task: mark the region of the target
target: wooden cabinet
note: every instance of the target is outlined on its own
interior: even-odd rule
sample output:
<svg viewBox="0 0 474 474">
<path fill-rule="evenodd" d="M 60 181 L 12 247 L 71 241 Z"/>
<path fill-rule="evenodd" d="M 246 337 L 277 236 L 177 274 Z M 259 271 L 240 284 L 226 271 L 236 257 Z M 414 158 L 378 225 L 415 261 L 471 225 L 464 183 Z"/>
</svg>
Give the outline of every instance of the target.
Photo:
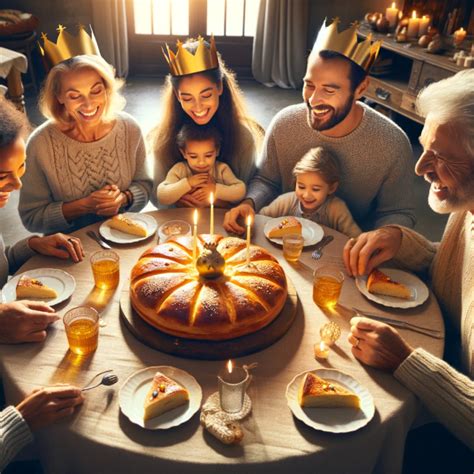
<svg viewBox="0 0 474 474">
<path fill-rule="evenodd" d="M 359 36 L 365 38 L 370 31 L 375 39 L 382 40 L 382 46 L 380 57 L 393 64 L 388 73 L 388 67 L 383 74 L 378 75 L 371 74 L 371 80 L 365 96 L 369 99 L 413 120 L 423 124 L 424 119 L 416 114 L 415 103 L 416 97 L 420 90 L 432 83 L 448 77 L 463 69 L 459 67 L 450 59 L 453 55 L 452 51 L 443 55 L 435 55 L 428 52 L 414 43 L 397 43 L 392 37 L 372 32 L 369 28 L 362 25 L 359 31 Z M 376 72 L 376 66 L 372 69 Z"/>
</svg>

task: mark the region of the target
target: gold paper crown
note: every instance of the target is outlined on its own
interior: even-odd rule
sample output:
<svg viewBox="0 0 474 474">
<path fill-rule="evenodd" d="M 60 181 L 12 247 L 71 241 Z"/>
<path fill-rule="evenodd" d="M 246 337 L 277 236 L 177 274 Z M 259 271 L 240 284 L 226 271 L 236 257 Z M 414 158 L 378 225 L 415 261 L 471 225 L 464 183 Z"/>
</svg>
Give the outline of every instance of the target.
<svg viewBox="0 0 474 474">
<path fill-rule="evenodd" d="M 170 68 L 170 71 L 173 76 L 181 76 L 200 72 L 219 67 L 217 52 L 215 44 L 214 36 L 211 36 L 209 43 L 210 43 L 210 49 L 205 45 L 203 37 L 199 36 L 197 40 L 199 44 L 194 54 L 186 49 L 181 41 L 177 41 L 177 50 L 176 54 L 166 45 L 166 51 L 162 50 Z"/>
<path fill-rule="evenodd" d="M 312 50 L 312 54 L 325 50 L 336 52 L 346 57 L 361 67 L 368 72 L 377 57 L 381 45 L 381 41 L 372 42 L 372 34 L 370 33 L 364 41 L 358 43 L 357 38 L 357 31 L 358 23 L 354 21 L 349 28 L 339 33 L 338 26 L 341 20 L 336 17 L 331 24 L 327 27 L 327 18 L 323 23 Z"/>
<path fill-rule="evenodd" d="M 64 26 L 60 24 L 57 29 L 59 33 L 56 44 L 48 39 L 45 33 L 42 33 L 41 37 L 43 40 L 43 47 L 38 43 L 40 51 L 49 70 L 50 69 L 61 62 L 78 55 L 96 55 L 100 56 L 100 52 L 93 32 L 91 27 L 91 36 L 87 33 L 83 25 L 78 25 L 78 36 L 73 36 L 66 31 Z"/>
</svg>

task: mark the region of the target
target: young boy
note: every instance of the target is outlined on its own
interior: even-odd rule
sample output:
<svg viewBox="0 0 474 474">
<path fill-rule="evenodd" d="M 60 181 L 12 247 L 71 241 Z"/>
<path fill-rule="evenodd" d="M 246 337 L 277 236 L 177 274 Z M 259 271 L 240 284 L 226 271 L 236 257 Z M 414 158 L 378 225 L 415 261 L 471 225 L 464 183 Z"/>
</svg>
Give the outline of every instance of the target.
<svg viewBox="0 0 474 474">
<path fill-rule="evenodd" d="M 213 192 L 216 205 L 220 202 L 228 203 L 240 200 L 244 198 L 246 190 L 245 184 L 235 176 L 228 164 L 216 160 L 220 152 L 221 142 L 221 135 L 215 127 L 204 125 L 184 124 L 177 136 L 177 144 L 185 161 L 175 164 L 169 171 L 165 180 L 158 185 L 157 196 L 160 204 L 171 205 L 180 200 L 185 205 L 192 207 L 197 205 L 208 206 L 210 193 Z"/>
<path fill-rule="evenodd" d="M 344 201 L 334 195 L 339 183 L 340 171 L 338 164 L 334 156 L 322 147 L 310 149 L 298 162 L 292 171 L 296 179 L 296 188 L 294 192 L 284 193 L 267 206 L 260 210 L 260 214 L 272 217 L 279 217 L 291 215 L 306 218 L 323 225 L 330 227 L 351 237 L 357 237 L 362 231 L 354 220 Z"/>
</svg>

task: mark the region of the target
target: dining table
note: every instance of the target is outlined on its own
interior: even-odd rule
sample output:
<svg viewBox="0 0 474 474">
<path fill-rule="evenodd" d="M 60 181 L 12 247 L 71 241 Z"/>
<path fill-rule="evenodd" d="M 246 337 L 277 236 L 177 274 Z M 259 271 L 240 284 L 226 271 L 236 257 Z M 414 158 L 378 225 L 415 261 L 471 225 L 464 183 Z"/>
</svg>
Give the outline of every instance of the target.
<svg viewBox="0 0 474 474">
<path fill-rule="evenodd" d="M 153 366 L 170 366 L 186 371 L 194 377 L 202 389 L 203 402 L 218 389 L 217 375 L 227 361 L 224 353 L 221 360 L 204 360 L 167 354 L 140 342 L 129 330 L 120 314 L 120 298 L 130 283 L 130 271 L 144 251 L 157 244 L 157 234 L 139 242 L 127 244 L 109 243 L 120 256 L 120 283 L 116 290 L 103 291 L 95 288 L 89 258 L 100 246 L 85 233 L 91 230 L 98 231 L 100 222 L 72 233 L 82 241 L 86 256 L 80 263 L 41 256 L 32 257 L 17 273 L 40 268 L 59 268 L 73 276 L 76 284 L 73 294 L 56 308 L 60 316 L 78 305 L 90 305 L 98 310 L 105 325 L 100 328 L 98 349 L 87 357 L 70 353 L 63 323 L 59 320 L 49 328 L 47 339 L 42 343 L 0 346 L 2 376 L 7 402 L 14 405 L 35 388 L 61 383 L 85 386 L 95 374 L 111 368 L 120 380 L 115 386 L 97 388 L 85 394 L 85 401 L 73 416 L 35 433 L 35 449 L 46 473 L 135 473 L 161 472 L 192 473 L 235 472 L 244 473 L 323 472 L 399 473 L 402 469 L 405 438 L 422 407 L 418 399 L 389 373 L 366 366 L 353 356 L 348 338 L 353 307 L 439 331 L 441 337 L 434 337 L 402 328 L 397 329 L 412 347 L 422 347 L 436 356 L 442 357 L 444 346 L 444 325 L 439 305 L 430 289 L 426 302 L 413 308 L 401 309 L 382 306 L 369 301 L 357 288 L 354 280 L 344 270 L 342 252 L 347 236 L 323 226 L 324 233 L 335 238 L 325 247 L 319 260 L 311 259 L 312 247 L 305 247 L 298 262 L 290 263 L 284 259 L 281 246 L 268 240 L 262 230 L 269 218 L 256 215 L 251 234 L 252 243 L 268 250 L 280 263 L 296 290 L 298 300 L 296 316 L 291 326 L 281 338 L 268 347 L 232 360 L 238 366 L 256 363 L 247 392 L 252 404 L 251 412 L 241 423 L 244 435 L 240 444 L 224 445 L 201 426 L 198 412 L 185 423 L 168 429 L 149 430 L 137 425 L 121 412 L 119 401 L 120 385 L 134 372 Z M 352 377 L 372 395 L 375 407 L 374 417 L 364 426 L 352 432 L 328 432 L 312 428 L 292 414 L 286 396 L 287 386 L 297 375 L 315 369 L 334 369 Z M 345 278 L 338 304 L 333 311 L 322 310 L 313 302 L 312 291 L 313 271 L 323 265 L 332 265 L 344 272 Z M 314 346 L 320 339 L 320 327 L 331 320 L 341 327 L 341 337 L 330 349 L 326 360 L 315 359 Z M 181 219 L 193 224 L 193 209 L 158 209 L 147 214 L 155 219 L 158 226 L 172 219 Z M 209 209 L 202 209 L 199 214 L 198 234 L 209 233 Z M 224 210 L 215 209 L 215 234 L 227 235 L 223 227 Z"/>
</svg>

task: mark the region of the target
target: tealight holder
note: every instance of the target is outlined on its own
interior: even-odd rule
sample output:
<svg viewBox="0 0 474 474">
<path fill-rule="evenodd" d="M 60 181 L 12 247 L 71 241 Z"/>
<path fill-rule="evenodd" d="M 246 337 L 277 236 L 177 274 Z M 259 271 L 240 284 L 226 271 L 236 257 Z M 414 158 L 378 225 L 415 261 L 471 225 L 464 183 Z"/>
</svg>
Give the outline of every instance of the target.
<svg viewBox="0 0 474 474">
<path fill-rule="evenodd" d="M 339 325 L 333 321 L 330 321 L 322 326 L 320 329 L 320 334 L 322 341 L 329 346 L 333 345 L 341 336 L 341 329 Z"/>
<path fill-rule="evenodd" d="M 230 371 L 226 368 L 221 370 L 218 375 L 218 384 L 220 403 L 222 409 L 228 413 L 236 413 L 241 411 L 244 403 L 245 391 L 250 380 L 250 376 L 248 370 L 242 367 L 233 367 L 232 371 Z"/>
</svg>

